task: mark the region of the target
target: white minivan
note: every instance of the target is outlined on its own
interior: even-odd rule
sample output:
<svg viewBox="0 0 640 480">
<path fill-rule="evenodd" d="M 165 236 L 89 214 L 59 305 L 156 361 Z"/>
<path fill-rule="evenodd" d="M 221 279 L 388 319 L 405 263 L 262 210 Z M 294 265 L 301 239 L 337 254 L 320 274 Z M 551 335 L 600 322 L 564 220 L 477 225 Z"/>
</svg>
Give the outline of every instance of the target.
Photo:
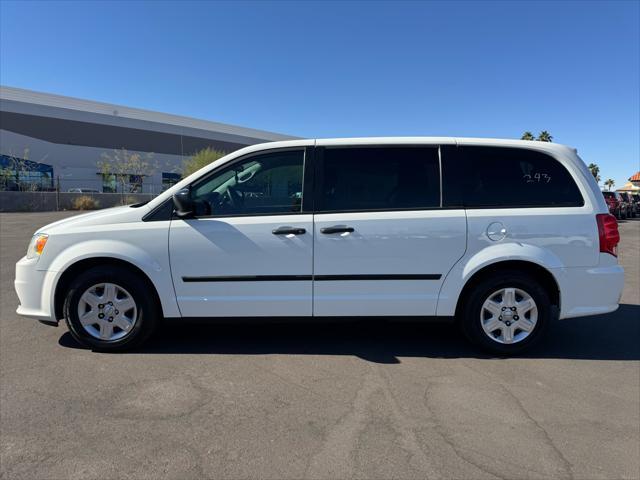
<svg viewBox="0 0 640 480">
<path fill-rule="evenodd" d="M 75 340 L 100 351 L 130 348 L 147 339 L 161 319 L 249 318 L 360 317 L 363 322 L 374 317 L 448 318 L 456 321 L 470 340 L 489 352 L 506 355 L 519 353 L 539 340 L 549 323 L 557 319 L 606 313 L 616 310 L 623 287 L 623 270 L 617 262 L 618 228 L 593 177 L 573 149 L 552 143 L 505 140 L 419 137 L 301 140 L 254 145 L 234 152 L 193 174 L 148 203 L 114 208 L 68 218 L 41 228 L 34 234 L 25 257 L 17 263 L 15 285 L 20 302 L 17 313 L 53 324 L 64 318 Z"/>
</svg>

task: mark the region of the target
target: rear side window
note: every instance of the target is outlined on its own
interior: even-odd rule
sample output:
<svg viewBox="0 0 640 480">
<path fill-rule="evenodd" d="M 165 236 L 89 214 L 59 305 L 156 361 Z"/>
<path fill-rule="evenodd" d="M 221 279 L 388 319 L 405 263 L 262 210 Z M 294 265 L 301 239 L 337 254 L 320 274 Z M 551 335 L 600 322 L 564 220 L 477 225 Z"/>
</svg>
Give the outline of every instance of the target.
<svg viewBox="0 0 640 480">
<path fill-rule="evenodd" d="M 349 148 L 328 148 L 324 150 L 319 169 L 319 189 L 317 211 L 339 211 L 392 210 L 434 208 L 440 207 L 440 181 L 438 149 L 418 147 L 351 147 Z"/>
<path fill-rule="evenodd" d="M 463 147 L 462 152 L 465 162 L 465 169 L 459 173 L 463 175 L 464 189 L 464 204 L 468 207 L 493 207 L 498 208 L 521 207 L 548 207 L 581 206 L 585 203 L 575 182 L 565 167 L 551 156 L 543 153 L 525 149 L 493 147 Z"/>
</svg>

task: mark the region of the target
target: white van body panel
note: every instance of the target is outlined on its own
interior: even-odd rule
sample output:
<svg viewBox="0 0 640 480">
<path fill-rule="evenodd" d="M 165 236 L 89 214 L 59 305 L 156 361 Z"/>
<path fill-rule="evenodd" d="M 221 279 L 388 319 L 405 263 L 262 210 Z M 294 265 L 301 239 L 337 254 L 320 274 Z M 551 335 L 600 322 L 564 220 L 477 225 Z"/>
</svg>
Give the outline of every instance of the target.
<svg viewBox="0 0 640 480">
<path fill-rule="evenodd" d="M 175 293 L 182 317 L 227 317 L 312 316 L 313 215 L 297 215 L 265 216 L 225 218 L 175 219 L 171 222 L 169 244 Z M 271 231 L 285 225 L 305 229 L 307 233 L 300 235 L 274 235 Z M 293 277 L 289 280 L 279 279 L 264 281 L 269 276 Z M 250 277 L 263 277 L 258 281 L 252 281 Z M 235 281 L 241 276 L 247 281 Z M 229 281 L 222 281 L 225 276 Z"/>
<path fill-rule="evenodd" d="M 144 207 L 135 208 L 123 206 L 76 216 L 53 223 L 37 230 L 49 234 L 46 251 L 40 258 L 32 259 L 23 258 L 17 264 L 22 267 L 30 267 L 38 272 L 42 272 L 41 278 L 42 286 L 37 305 L 28 309 L 33 317 L 37 311 L 39 319 L 54 320 L 54 301 L 56 285 L 64 272 L 75 263 L 86 259 L 99 257 L 119 259 L 134 265 L 144 272 L 155 287 L 161 302 L 164 315 L 170 317 L 180 316 L 171 279 L 167 244 L 169 221 L 159 222 L 143 222 L 142 218 L 149 210 Z M 21 277 L 16 283 L 27 287 L 34 278 L 25 279 Z M 21 288 L 31 296 L 31 288 Z"/>
<path fill-rule="evenodd" d="M 580 272 L 598 267 L 602 256 L 599 252 L 599 242 L 595 214 L 589 213 L 575 213 L 575 208 L 555 209 L 485 209 L 467 209 L 468 241 L 467 253 L 453 268 L 444 282 L 440 292 L 437 315 L 454 315 L 461 291 L 472 276 L 487 266 L 506 261 L 526 261 L 540 266 L 552 273 L 556 281 L 560 284 L 561 314 L 563 318 L 573 310 L 575 305 L 582 302 L 581 297 L 585 292 L 583 288 L 585 277 L 577 282 L 568 281 L 573 272 Z M 488 226 L 498 222 L 504 226 L 505 234 L 504 239 L 496 241 L 490 239 L 487 234 Z M 599 297 L 598 293 L 594 292 L 595 299 Z M 568 293 L 575 288 L 576 293 Z M 610 309 L 611 302 L 606 303 Z"/>
<path fill-rule="evenodd" d="M 435 315 L 439 291 L 443 281 L 449 270 L 465 252 L 467 236 L 464 210 L 436 210 L 315 214 L 314 283 L 314 314 L 318 316 L 338 316 Z M 364 278 L 381 274 L 406 275 L 432 274 L 433 278 L 412 280 L 384 279 L 324 280 L 323 276 L 346 275 Z M 355 232 L 329 235 L 321 234 L 321 228 L 343 223 L 354 228 Z"/>
</svg>

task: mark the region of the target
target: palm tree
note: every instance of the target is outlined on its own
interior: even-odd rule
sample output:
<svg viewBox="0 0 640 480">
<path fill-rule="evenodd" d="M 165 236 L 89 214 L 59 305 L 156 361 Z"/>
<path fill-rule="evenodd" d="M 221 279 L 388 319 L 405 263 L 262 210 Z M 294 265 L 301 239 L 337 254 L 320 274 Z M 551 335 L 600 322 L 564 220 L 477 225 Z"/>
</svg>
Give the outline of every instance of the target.
<svg viewBox="0 0 640 480">
<path fill-rule="evenodd" d="M 614 180 L 609 178 L 604 183 L 605 187 L 606 185 L 608 189 L 609 192 L 614 185 L 615 185 L 615 181 Z"/>
<path fill-rule="evenodd" d="M 533 134 L 529 131 L 526 131 L 522 134 L 521 139 L 522 140 L 527 140 L 531 141 L 535 140 L 535 138 Z"/>
<path fill-rule="evenodd" d="M 593 176 L 596 180 L 598 182 L 600 181 L 599 170 L 599 169 L 598 165 L 594 163 L 590 163 L 588 166 L 588 168 Z"/>
<path fill-rule="evenodd" d="M 537 138 L 538 141 L 547 142 L 552 142 L 553 138 L 551 134 L 548 131 L 544 130 L 540 132 Z"/>
</svg>

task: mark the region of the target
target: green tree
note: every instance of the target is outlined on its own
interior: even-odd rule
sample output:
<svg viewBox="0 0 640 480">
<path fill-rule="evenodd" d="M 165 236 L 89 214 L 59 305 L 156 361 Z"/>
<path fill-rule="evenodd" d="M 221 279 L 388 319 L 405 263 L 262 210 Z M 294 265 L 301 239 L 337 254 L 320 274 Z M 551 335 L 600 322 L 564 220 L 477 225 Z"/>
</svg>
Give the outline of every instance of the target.
<svg viewBox="0 0 640 480">
<path fill-rule="evenodd" d="M 548 131 L 544 130 L 540 132 L 537 138 L 538 141 L 547 142 L 552 142 L 553 138 L 551 134 Z"/>
<path fill-rule="evenodd" d="M 225 152 L 213 149 L 210 146 L 197 152 L 183 161 L 182 168 L 182 175 L 185 177 L 195 172 L 217 160 L 226 155 Z"/>
<path fill-rule="evenodd" d="M 115 178 L 120 187 L 120 191 L 124 196 L 124 193 L 137 193 L 142 191 L 142 185 L 144 177 L 152 175 L 155 170 L 155 166 L 152 162 L 153 154 L 149 153 L 143 155 L 137 152 L 130 152 L 123 148 L 121 149 L 115 149 L 110 153 L 105 152 L 101 155 L 102 160 L 98 162 L 98 166 L 101 170 L 103 178 Z"/>
<path fill-rule="evenodd" d="M 548 131 L 544 130 L 539 133 L 536 138 L 531 131 L 526 131 L 521 135 L 521 140 L 536 141 L 548 142 L 552 142 L 553 137 Z"/>
<path fill-rule="evenodd" d="M 0 167 L 0 190 L 7 190 L 9 185 L 11 181 L 15 179 L 15 171 L 8 167 Z"/>
<path fill-rule="evenodd" d="M 596 180 L 598 182 L 600 182 L 599 168 L 597 164 L 593 163 L 588 164 L 588 168 L 593 176 Z"/>
<path fill-rule="evenodd" d="M 522 140 L 527 140 L 531 141 L 535 140 L 535 138 L 533 134 L 529 131 L 525 131 L 522 136 L 521 139 Z"/>
<path fill-rule="evenodd" d="M 613 179 L 609 178 L 604 183 L 604 184 L 608 189 L 609 192 L 613 186 L 614 188 L 615 182 Z"/>
</svg>

